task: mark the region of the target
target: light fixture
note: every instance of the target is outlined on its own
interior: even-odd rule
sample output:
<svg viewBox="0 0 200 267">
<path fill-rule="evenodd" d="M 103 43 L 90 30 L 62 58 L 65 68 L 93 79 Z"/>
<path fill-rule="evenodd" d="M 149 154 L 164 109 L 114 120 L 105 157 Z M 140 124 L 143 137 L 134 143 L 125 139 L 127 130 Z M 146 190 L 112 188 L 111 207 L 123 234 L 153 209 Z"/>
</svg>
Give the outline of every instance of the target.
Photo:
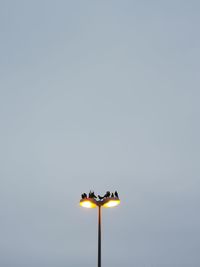
<svg viewBox="0 0 200 267">
<path fill-rule="evenodd" d="M 80 206 L 84 207 L 85 208 L 96 208 L 97 206 L 96 202 L 92 199 L 88 198 L 86 199 L 81 199 L 80 202 Z"/>
<path fill-rule="evenodd" d="M 108 198 L 110 199 L 106 199 L 102 206 L 106 208 L 109 208 L 118 206 L 120 204 L 120 200 L 117 198 Z"/>
</svg>

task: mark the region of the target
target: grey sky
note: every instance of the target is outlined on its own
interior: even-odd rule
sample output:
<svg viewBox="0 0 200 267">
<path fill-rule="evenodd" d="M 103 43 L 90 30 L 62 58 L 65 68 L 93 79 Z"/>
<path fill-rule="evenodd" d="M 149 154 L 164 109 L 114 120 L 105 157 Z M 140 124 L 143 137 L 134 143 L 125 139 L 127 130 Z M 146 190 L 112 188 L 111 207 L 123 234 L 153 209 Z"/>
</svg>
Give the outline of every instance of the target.
<svg viewBox="0 0 200 267">
<path fill-rule="evenodd" d="M 65 267 L 95 266 L 97 253 L 97 212 L 93 210 L 82 210 L 78 205 L 80 194 L 91 189 L 98 193 L 103 193 L 107 190 L 118 190 L 122 201 L 120 208 L 103 210 L 103 266 L 152 267 L 200 266 L 200 223 L 199 206 L 200 146 L 199 105 L 200 37 L 199 33 L 200 17 L 200 1 L 86 1 L 12 1 L 0 0 L 0 152 L 1 165 L 0 172 L 0 267 Z"/>
</svg>

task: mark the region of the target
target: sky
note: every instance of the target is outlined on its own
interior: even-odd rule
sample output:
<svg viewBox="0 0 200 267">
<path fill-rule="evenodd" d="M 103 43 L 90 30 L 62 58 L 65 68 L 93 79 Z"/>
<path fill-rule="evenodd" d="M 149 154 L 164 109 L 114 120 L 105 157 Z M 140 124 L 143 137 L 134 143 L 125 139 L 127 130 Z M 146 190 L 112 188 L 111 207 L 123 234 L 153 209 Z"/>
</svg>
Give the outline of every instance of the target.
<svg viewBox="0 0 200 267">
<path fill-rule="evenodd" d="M 117 267 L 195 267 L 200 266 L 200 215 L 199 210 L 200 196 L 199 192 L 200 182 L 200 123 L 199 87 L 200 79 L 200 36 L 199 32 L 200 18 L 200 1 L 163 1 L 106 0 L 99 1 L 86 0 L 64 1 L 40 0 L 29 1 L 0 0 L 0 184 L 0 267 L 94 267 L 97 262 L 97 210 L 88 210 L 79 207 L 80 194 L 92 190 L 97 194 L 103 194 L 108 190 L 118 190 L 122 205 L 116 208 L 103 210 L 102 219 L 102 266 Z"/>
</svg>

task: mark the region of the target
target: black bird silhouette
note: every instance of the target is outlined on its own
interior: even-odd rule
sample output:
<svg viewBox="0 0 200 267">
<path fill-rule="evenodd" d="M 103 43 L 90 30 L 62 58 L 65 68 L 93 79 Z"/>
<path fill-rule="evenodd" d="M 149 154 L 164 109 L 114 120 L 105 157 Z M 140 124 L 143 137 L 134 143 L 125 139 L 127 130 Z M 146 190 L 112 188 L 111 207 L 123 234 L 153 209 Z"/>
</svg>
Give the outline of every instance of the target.
<svg viewBox="0 0 200 267">
<path fill-rule="evenodd" d="M 95 194 L 93 193 L 95 192 L 90 190 L 89 194 L 89 198 L 97 198 Z"/>
<path fill-rule="evenodd" d="M 99 196 L 97 197 L 101 200 L 104 200 L 102 199 L 106 198 L 110 197 L 111 193 L 108 191 L 107 191 L 104 196 L 97 195 Z"/>
<path fill-rule="evenodd" d="M 87 194 L 85 193 L 84 192 L 81 196 L 83 200 L 84 199 L 87 198 Z"/>
<path fill-rule="evenodd" d="M 112 199 L 114 197 L 114 193 L 112 193 L 111 195 Z"/>
<path fill-rule="evenodd" d="M 91 192 L 91 198 L 97 198 L 94 192 Z"/>
<path fill-rule="evenodd" d="M 88 195 L 89 195 L 89 198 L 92 198 L 92 192 L 91 189 Z"/>
<path fill-rule="evenodd" d="M 103 200 L 104 199 L 104 195 L 103 197 L 99 195 L 98 196 L 99 200 Z"/>
<path fill-rule="evenodd" d="M 118 198 L 119 198 L 118 192 L 116 190 L 115 192 L 115 197 Z"/>
<path fill-rule="evenodd" d="M 104 198 L 106 198 L 110 197 L 110 192 L 108 190 L 104 196 Z"/>
</svg>

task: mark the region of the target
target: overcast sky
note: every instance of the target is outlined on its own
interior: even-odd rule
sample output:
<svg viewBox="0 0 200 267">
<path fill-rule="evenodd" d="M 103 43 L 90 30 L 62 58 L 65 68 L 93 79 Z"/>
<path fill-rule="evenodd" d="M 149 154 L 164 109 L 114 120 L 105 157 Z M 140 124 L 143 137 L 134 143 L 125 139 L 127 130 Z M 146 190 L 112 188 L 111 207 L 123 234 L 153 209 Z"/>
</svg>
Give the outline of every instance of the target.
<svg viewBox="0 0 200 267">
<path fill-rule="evenodd" d="M 86 210 L 79 207 L 80 194 L 91 189 L 100 194 L 118 189 L 122 203 L 118 208 L 103 210 L 102 265 L 112 267 L 200 267 L 200 215 L 199 211 L 200 195 L 200 139 L 200 85 L 200 2 L 171 0 L 166 1 L 102 0 L 59 1 L 41 0 L 28 1 L 0 0 L 0 184 L 0 267 L 95 267 L 97 260 L 97 210 Z"/>
</svg>

